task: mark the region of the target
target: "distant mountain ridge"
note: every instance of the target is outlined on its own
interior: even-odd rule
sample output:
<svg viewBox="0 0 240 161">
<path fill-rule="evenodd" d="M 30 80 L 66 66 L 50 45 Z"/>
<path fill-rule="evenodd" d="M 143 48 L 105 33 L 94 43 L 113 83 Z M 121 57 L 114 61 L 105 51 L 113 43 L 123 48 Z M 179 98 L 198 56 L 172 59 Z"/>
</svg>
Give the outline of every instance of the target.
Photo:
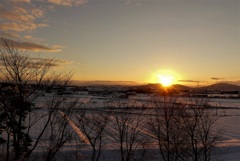
<svg viewBox="0 0 240 161">
<path fill-rule="evenodd" d="M 217 83 L 215 84 L 214 84 L 202 87 L 191 87 L 179 84 L 175 84 L 169 87 L 168 88 L 169 90 L 178 91 L 188 91 L 192 90 L 203 91 L 223 91 L 240 91 L 240 86 L 227 83 Z M 166 89 L 166 87 L 161 86 L 161 84 L 157 84 L 158 83 L 154 84 L 140 85 L 132 86 L 136 89 L 142 89 L 146 90 L 157 89 L 162 89 L 162 90 Z"/>
<path fill-rule="evenodd" d="M 133 86 L 140 85 L 142 84 L 132 81 L 106 81 L 108 80 L 104 81 L 99 80 L 93 81 L 81 81 L 76 80 L 72 81 L 73 86 L 74 85 L 83 86 L 119 86 L 117 85 L 124 86 Z"/>
<path fill-rule="evenodd" d="M 176 84 L 172 85 L 173 88 L 177 90 L 191 90 L 192 88 L 187 86 L 178 84 Z"/>
<path fill-rule="evenodd" d="M 197 87 L 191 87 L 183 85 L 177 84 L 173 85 L 172 87 L 177 90 L 189 90 L 193 89 L 202 90 L 219 91 L 240 91 L 240 86 L 228 83 L 215 83 L 217 84 L 207 85 L 209 86 Z"/>
<path fill-rule="evenodd" d="M 73 81 L 72 85 L 83 86 L 127 86 L 135 88 L 151 89 L 156 88 L 164 88 L 160 85 L 162 84 L 157 83 L 143 84 L 132 81 Z M 175 84 L 170 87 L 169 88 L 180 91 L 187 90 L 200 90 L 219 91 L 240 91 L 240 86 L 228 83 L 217 83 L 211 85 L 200 87 L 191 87 L 184 85 L 179 84 Z"/>
<path fill-rule="evenodd" d="M 208 85 L 210 86 L 201 87 L 198 89 L 212 90 L 227 91 L 240 91 L 240 86 L 227 83 L 215 83 L 217 84 Z"/>
</svg>

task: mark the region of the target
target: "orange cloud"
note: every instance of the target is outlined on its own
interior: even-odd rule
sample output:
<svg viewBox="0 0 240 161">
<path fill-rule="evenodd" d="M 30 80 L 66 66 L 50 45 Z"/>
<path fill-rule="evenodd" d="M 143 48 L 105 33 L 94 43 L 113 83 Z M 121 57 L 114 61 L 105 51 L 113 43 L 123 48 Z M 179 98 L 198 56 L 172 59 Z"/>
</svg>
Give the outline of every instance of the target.
<svg viewBox="0 0 240 161">
<path fill-rule="evenodd" d="M 19 35 L 14 33 L 2 32 L 0 33 L 2 37 L 10 38 L 14 38 L 15 40 L 15 38 L 19 38 Z"/>
<path fill-rule="evenodd" d="M 39 43 L 34 42 L 40 40 L 32 37 L 33 36 L 28 35 L 24 35 L 21 34 L 24 32 L 33 31 L 41 27 L 45 27 L 49 26 L 45 23 L 41 23 L 41 19 L 44 19 L 45 11 L 44 9 L 35 7 L 33 3 L 29 0 L 10 0 L 8 1 L 4 1 L 0 2 L 0 9 L 1 21 L 0 26 L 1 38 L 6 38 L 10 40 L 14 46 L 18 49 L 24 49 L 37 52 L 39 51 L 54 52 L 58 52 L 62 50 L 62 47 L 58 46 L 51 46 L 43 45 Z M 40 23 L 36 23 L 37 19 Z M 19 35 L 23 35 L 21 36 L 21 37 Z"/>
<path fill-rule="evenodd" d="M 37 18 L 32 15 L 34 14 L 30 14 L 28 13 L 30 12 L 25 9 L 21 7 L 15 7 L 15 6 L 9 9 L 7 9 L 5 8 L 1 9 L 1 17 L 2 19 L 14 21 L 19 22 L 26 23 L 28 22 L 32 22 Z"/>
<path fill-rule="evenodd" d="M 18 0 L 18 3 L 14 3 L 14 2 L 9 1 L 7 2 L 6 2 L 0 6 L 0 12 L 1 18 L 0 29 L 3 31 L 12 31 L 17 32 L 30 31 L 35 30 L 40 27 L 44 27 L 48 26 L 47 24 L 43 23 L 36 23 L 35 21 L 38 19 L 43 17 L 44 15 L 44 10 L 37 8 L 32 5 L 27 5 L 24 3 L 20 3 Z"/>
<path fill-rule="evenodd" d="M 78 6 L 86 3 L 88 1 L 86 0 L 48 0 L 48 2 L 56 5 L 69 6 L 73 6 L 77 5 Z"/>
<path fill-rule="evenodd" d="M 0 24 L 0 28 L 4 31 L 13 31 L 17 32 L 30 31 L 37 29 L 39 27 L 46 27 L 49 25 L 45 24 L 36 24 L 31 22 L 27 23 L 23 23 L 9 22 L 10 23 L 6 22 L 8 23 L 2 23 Z"/>
<path fill-rule="evenodd" d="M 31 12 L 35 17 L 40 18 L 44 16 L 44 11 L 40 9 L 36 8 L 33 8 L 31 11 Z"/>
<path fill-rule="evenodd" d="M 53 59 L 39 58 L 31 58 L 32 61 L 33 59 L 33 66 L 35 64 L 36 66 L 39 62 L 43 62 L 50 63 L 50 65 L 55 67 L 60 66 L 71 64 L 73 63 L 71 61 L 61 60 Z"/>
<path fill-rule="evenodd" d="M 28 58 L 32 61 L 27 62 L 30 64 L 28 64 L 29 66 L 27 67 L 36 68 L 37 68 L 41 66 L 41 65 L 46 63 L 50 65 L 48 66 L 57 67 L 67 65 L 72 63 L 73 62 L 63 60 L 51 59 L 46 59 L 34 57 L 30 57 Z M 0 61 L 0 70 L 3 69 L 3 70 L 6 68 L 4 68 L 2 63 Z"/>
<path fill-rule="evenodd" d="M 63 49 L 58 48 L 50 47 L 43 45 L 31 42 L 15 42 L 14 45 L 16 48 L 29 50 L 34 51 L 41 51 L 54 52 L 58 52 L 62 50 Z"/>
<path fill-rule="evenodd" d="M 19 49 L 25 49 L 33 51 L 38 51 L 57 52 L 61 51 L 63 47 L 61 46 L 53 46 L 43 45 L 40 43 L 35 43 L 36 41 L 39 42 L 40 39 L 34 38 L 30 35 L 32 31 L 34 31 L 39 28 L 49 26 L 45 22 L 45 14 L 51 7 L 55 7 L 56 5 L 67 6 L 78 6 L 83 4 L 87 2 L 87 0 L 56 0 L 38 1 L 38 7 L 35 3 L 35 1 L 27 0 L 4 0 L 0 2 L 0 13 L 1 17 L 0 28 L 1 37 L 4 38 L 12 39 L 15 47 Z"/>
<path fill-rule="evenodd" d="M 21 49 L 33 51 L 37 52 L 40 51 L 54 52 L 58 52 L 62 50 L 62 47 L 58 46 L 49 47 L 49 46 L 44 45 L 32 42 L 23 41 L 19 41 L 8 39 L 2 37 L 2 38 L 0 37 L 2 41 L 1 44 L 0 43 L 0 48 L 3 48 L 4 47 L 4 43 L 3 41 L 8 41 L 9 44 L 13 46 L 13 47 L 17 49 Z"/>
<path fill-rule="evenodd" d="M 12 2 L 21 2 L 30 3 L 32 1 L 30 0 L 12 0 Z"/>
</svg>

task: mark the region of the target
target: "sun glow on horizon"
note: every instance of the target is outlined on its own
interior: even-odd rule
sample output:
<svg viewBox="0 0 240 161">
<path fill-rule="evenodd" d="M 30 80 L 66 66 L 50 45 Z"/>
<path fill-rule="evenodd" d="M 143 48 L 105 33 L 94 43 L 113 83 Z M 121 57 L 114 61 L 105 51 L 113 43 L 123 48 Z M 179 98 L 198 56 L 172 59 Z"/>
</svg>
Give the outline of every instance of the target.
<svg viewBox="0 0 240 161">
<path fill-rule="evenodd" d="M 168 69 L 162 69 L 152 73 L 151 78 L 149 82 L 152 83 L 158 83 L 165 87 L 168 87 L 174 84 L 178 83 L 179 82 L 177 81 L 182 79 L 180 75 L 176 72 L 172 70 Z"/>
<path fill-rule="evenodd" d="M 171 86 L 172 84 L 173 86 L 174 81 L 174 77 L 170 75 L 158 75 L 157 77 L 159 78 L 159 82 L 162 86 L 167 87 Z"/>
</svg>

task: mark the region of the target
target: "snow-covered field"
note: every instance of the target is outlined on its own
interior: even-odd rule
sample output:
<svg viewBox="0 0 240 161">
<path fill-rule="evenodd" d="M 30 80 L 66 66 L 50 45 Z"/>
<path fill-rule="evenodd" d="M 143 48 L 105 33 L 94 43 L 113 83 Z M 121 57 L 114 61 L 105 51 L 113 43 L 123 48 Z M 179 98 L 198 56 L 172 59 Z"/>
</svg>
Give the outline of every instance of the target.
<svg viewBox="0 0 240 161">
<path fill-rule="evenodd" d="M 221 140 L 217 142 L 217 148 L 219 152 L 216 157 L 220 160 L 227 161 L 240 161 L 240 99 L 212 99 L 208 102 L 212 105 L 218 107 L 225 107 L 216 109 L 216 115 L 220 116 L 216 123 L 215 129 L 221 129 Z M 81 112 L 77 108 L 83 108 L 87 110 L 91 109 L 95 109 L 97 113 L 102 112 L 98 110 L 105 107 L 116 107 L 120 106 L 130 105 L 134 107 L 142 107 L 151 106 L 151 101 L 149 96 L 139 98 L 135 97 L 131 99 L 125 99 L 102 97 L 97 96 L 81 95 L 71 95 L 69 102 L 71 99 L 78 98 L 78 104 L 74 112 L 76 115 Z M 86 140 L 83 144 L 84 136 L 81 132 L 81 130 L 77 127 L 78 121 L 77 117 L 74 116 L 70 118 L 68 122 L 70 126 L 68 127 L 71 132 L 73 136 L 71 140 L 65 144 L 58 154 L 56 160 L 75 160 L 77 155 L 82 160 L 90 160 L 89 157 L 92 151 L 90 144 Z M 108 136 L 103 140 L 103 152 L 101 156 L 100 160 L 107 161 L 111 161 L 120 160 L 120 154 L 117 143 L 113 139 L 112 137 Z M 157 147 L 155 142 L 151 140 L 147 146 L 147 150 L 145 160 L 157 160 L 158 156 L 156 148 Z M 47 132 L 44 136 L 42 141 L 35 151 L 35 153 L 40 153 L 44 151 L 49 145 L 48 134 Z M 45 120 L 43 119 L 38 123 L 36 124 L 34 130 L 30 131 L 33 138 L 38 131 L 39 127 L 43 126 Z M 145 127 L 139 127 L 141 135 L 149 138 L 153 137 L 148 131 Z M 115 130 L 112 125 L 111 120 L 106 129 L 106 132 L 109 133 Z M 142 152 L 141 148 L 137 149 L 137 153 L 141 154 Z M 45 100 L 41 98 L 38 103 L 40 108 L 41 102 Z M 189 102 L 188 98 L 179 98 L 185 101 Z M 45 112 L 40 110 L 39 112 Z"/>
</svg>

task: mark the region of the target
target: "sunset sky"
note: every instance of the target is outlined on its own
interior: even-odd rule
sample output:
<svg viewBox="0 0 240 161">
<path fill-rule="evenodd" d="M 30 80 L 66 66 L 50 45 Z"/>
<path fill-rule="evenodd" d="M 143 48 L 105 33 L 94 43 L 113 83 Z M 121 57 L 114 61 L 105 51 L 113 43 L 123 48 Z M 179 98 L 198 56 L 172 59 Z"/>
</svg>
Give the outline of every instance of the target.
<svg viewBox="0 0 240 161">
<path fill-rule="evenodd" d="M 14 41 L 17 48 L 24 49 L 28 49 L 30 55 L 34 57 L 53 58 L 58 59 L 59 66 L 55 69 L 60 71 L 73 70 L 75 74 L 73 79 L 78 80 L 87 80 L 132 81 L 144 83 L 151 82 L 157 82 L 157 75 L 172 75 L 176 79 L 176 83 L 183 83 L 228 81 L 240 83 L 240 0 L 1 0 L 0 5 L 0 37 L 4 37 Z"/>
</svg>

